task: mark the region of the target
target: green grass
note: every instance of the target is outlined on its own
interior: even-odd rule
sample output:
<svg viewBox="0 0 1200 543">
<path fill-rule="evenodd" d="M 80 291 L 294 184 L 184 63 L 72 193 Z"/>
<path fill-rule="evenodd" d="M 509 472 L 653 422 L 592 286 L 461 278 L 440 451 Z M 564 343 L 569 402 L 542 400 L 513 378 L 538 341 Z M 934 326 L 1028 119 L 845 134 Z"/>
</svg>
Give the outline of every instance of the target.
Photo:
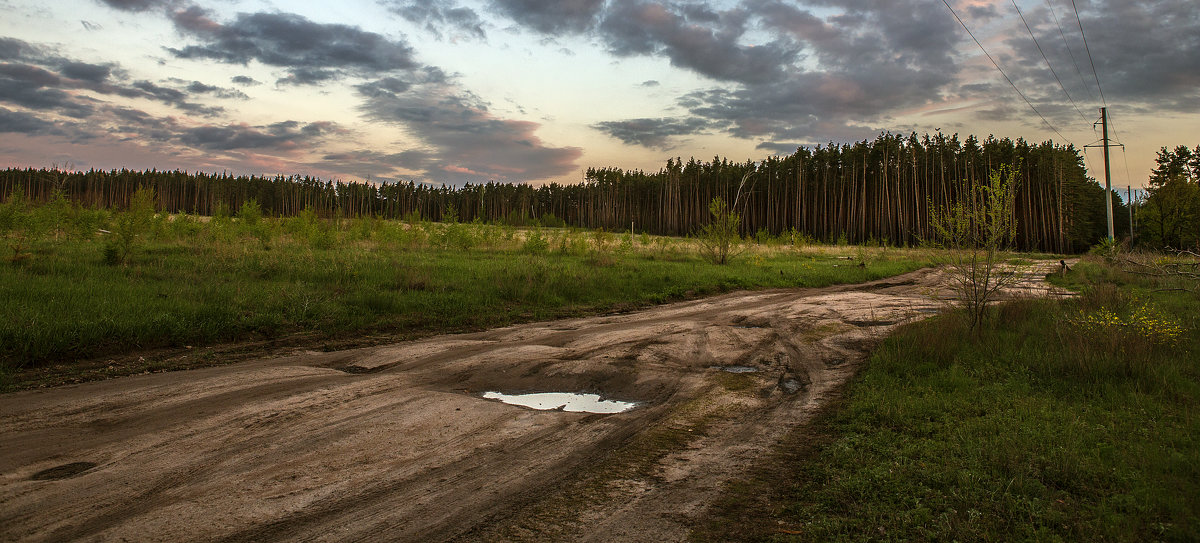
<svg viewBox="0 0 1200 543">
<path fill-rule="evenodd" d="M 756 247 L 726 267 L 709 264 L 698 256 L 689 240 L 650 237 L 649 245 L 626 236 L 554 229 L 519 231 L 509 227 L 472 224 L 451 225 L 362 220 L 334 223 L 311 216 L 246 225 L 231 220 L 159 219 L 142 235 L 125 263 L 106 262 L 107 236 L 86 228 L 45 229 L 40 236 L 22 235 L 21 255 L 0 267 L 0 362 L 9 372 L 133 351 L 273 339 L 301 334 L 333 339 L 376 333 L 406 336 L 487 328 L 528 321 L 625 309 L 744 288 L 814 286 L 863 281 L 906 272 L 925 264 L 915 253 L 894 249 L 873 249 L 854 262 L 846 251 L 816 247 Z M 88 225 L 104 224 L 92 215 Z"/>
<path fill-rule="evenodd" d="M 775 456 L 729 490 L 710 521 L 693 535 L 698 540 L 826 541 L 899 540 L 934 541 L 1194 541 L 1200 539 L 1200 356 L 1200 299 L 1193 293 L 1159 291 L 1174 284 L 1131 276 L 1098 261 L 1081 263 L 1065 280 L 1082 294 L 1077 300 L 1024 300 L 995 309 L 983 329 L 974 333 L 956 312 L 906 327 L 882 344 L 841 400 L 811 427 L 799 430 Z M 1087 317 L 1111 311 L 1120 323 L 1099 330 Z M 1157 315 L 1141 328 L 1130 324 L 1139 311 Z M 1182 333 L 1172 339 L 1172 325 Z"/>
</svg>

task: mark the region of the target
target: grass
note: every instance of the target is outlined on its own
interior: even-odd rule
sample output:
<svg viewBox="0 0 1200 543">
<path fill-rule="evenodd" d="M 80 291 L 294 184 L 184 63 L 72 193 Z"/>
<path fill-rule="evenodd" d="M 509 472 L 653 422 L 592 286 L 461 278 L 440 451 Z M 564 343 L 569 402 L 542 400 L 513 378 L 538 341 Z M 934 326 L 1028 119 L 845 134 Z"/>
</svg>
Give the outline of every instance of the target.
<svg viewBox="0 0 1200 543">
<path fill-rule="evenodd" d="M 1195 294 L 1161 291 L 1179 285 L 1130 275 L 1096 259 L 1079 264 L 1064 281 L 1081 293 L 1075 300 L 1024 300 L 992 309 L 984 328 L 973 332 L 962 314 L 952 313 L 905 327 L 881 345 L 840 400 L 812 425 L 793 434 L 774 456 L 730 488 L 707 523 L 693 534 L 694 540 L 815 541 L 1020 541 L 1194 541 L 1200 538 L 1200 420 L 1196 419 L 1200 390 L 1200 301 Z"/>
<path fill-rule="evenodd" d="M 378 334 L 394 338 L 495 327 L 521 322 L 627 309 L 744 288 L 814 286 L 863 281 L 903 273 L 926 264 L 915 252 L 882 248 L 860 250 L 774 244 L 756 247 L 727 266 L 705 263 L 690 240 L 555 229 L 518 230 L 508 226 L 360 220 L 326 221 L 310 215 L 281 220 L 259 219 L 250 224 L 228 217 L 202 221 L 192 217 L 150 218 L 127 257 L 113 257 L 111 235 L 96 232 L 115 221 L 108 212 L 79 210 L 60 205 L 53 218 L 24 221 L 42 227 L 0 229 L 0 237 L 21 242 L 0 273 L 0 390 L 19 386 L 14 376 L 48 366 L 154 349 L 180 349 L 235 342 L 273 341 L 301 335 L 318 342 Z M 27 220 L 40 209 L 25 210 Z"/>
</svg>

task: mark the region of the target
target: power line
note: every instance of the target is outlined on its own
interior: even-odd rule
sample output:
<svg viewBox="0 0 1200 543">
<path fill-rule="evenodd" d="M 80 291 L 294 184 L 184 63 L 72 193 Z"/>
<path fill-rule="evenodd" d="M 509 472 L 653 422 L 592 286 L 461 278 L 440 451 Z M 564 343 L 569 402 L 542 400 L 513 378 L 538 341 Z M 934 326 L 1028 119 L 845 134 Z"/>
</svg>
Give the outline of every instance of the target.
<svg viewBox="0 0 1200 543">
<path fill-rule="evenodd" d="M 1098 77 L 1098 73 L 1095 67 L 1093 58 L 1090 52 L 1090 48 L 1086 39 L 1086 35 L 1083 29 L 1081 19 L 1075 0 L 1071 0 L 1072 5 L 1085 47 L 1097 85 L 1103 104 L 1107 109 L 1107 103 Z"/>
<path fill-rule="evenodd" d="M 974 35 L 963 21 L 949 4 L 947 0 L 943 0 L 943 2 L 955 18 L 995 67 L 1000 72 L 1004 78 L 1017 93 L 1042 120 L 1047 126 L 1064 140 L 1070 143 L 1070 139 L 1064 135 L 1051 123 L 1046 118 L 1026 96 L 1015 84 L 999 65 L 982 44 Z"/>
<path fill-rule="evenodd" d="M 1051 4 L 1050 0 L 1045 0 L 1047 7 L 1051 14 L 1060 32 L 1064 45 L 1067 49 L 1081 82 L 1082 87 L 1088 92 L 1089 98 L 1094 99 L 1093 93 L 1091 93 L 1090 88 L 1086 83 L 1083 75 L 1073 51 L 1070 47 L 1060 20 L 1057 16 L 1056 12 Z"/>
<path fill-rule="evenodd" d="M 1028 32 L 1036 47 L 1043 58 L 1047 66 L 1051 72 L 1054 78 L 1080 117 L 1086 122 L 1087 118 L 1080 109 L 1068 92 L 1051 64 L 1036 38 L 1031 28 L 1016 2 L 1016 0 L 1011 0 L 1012 4 L 1016 10 Z"/>
</svg>

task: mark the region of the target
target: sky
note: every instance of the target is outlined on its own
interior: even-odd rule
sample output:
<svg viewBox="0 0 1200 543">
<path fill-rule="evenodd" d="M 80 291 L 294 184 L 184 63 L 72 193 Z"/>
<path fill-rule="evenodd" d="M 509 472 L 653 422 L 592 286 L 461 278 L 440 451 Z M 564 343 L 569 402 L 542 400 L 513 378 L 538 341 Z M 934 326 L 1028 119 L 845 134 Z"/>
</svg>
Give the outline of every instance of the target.
<svg viewBox="0 0 1200 543">
<path fill-rule="evenodd" d="M 1099 141 L 1099 108 L 1107 103 L 1113 130 L 1112 178 L 1114 187 L 1143 186 L 1160 146 L 1200 145 L 1200 11 L 1192 0 L 849 0 L 340 0 L 0 0 L 0 167 L 121 168 L 315 176 L 346 181 L 411 181 L 457 185 L 485 182 L 575 183 L 589 166 L 658 171 L 670 157 L 743 161 L 793 153 L 797 147 L 872 139 L 882 132 L 955 133 L 1090 145 Z M 1103 180 L 1101 151 L 1089 147 L 1085 156 L 1090 175 Z"/>
</svg>

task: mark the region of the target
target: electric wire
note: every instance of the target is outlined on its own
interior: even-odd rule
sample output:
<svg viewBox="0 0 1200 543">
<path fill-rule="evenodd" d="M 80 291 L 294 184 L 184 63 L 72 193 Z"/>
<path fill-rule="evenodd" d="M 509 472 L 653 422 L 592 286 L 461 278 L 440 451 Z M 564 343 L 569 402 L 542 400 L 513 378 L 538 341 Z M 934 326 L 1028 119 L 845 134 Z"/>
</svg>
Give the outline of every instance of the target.
<svg viewBox="0 0 1200 543">
<path fill-rule="evenodd" d="M 1046 5 L 1052 16 L 1055 22 L 1063 41 L 1064 45 L 1068 51 L 1074 67 L 1080 79 L 1082 87 L 1087 91 L 1090 99 L 1094 99 L 1094 95 L 1091 91 L 1085 80 L 1076 58 L 1065 35 L 1065 31 L 1050 1 L 1051 0 L 1045 0 Z"/>
<path fill-rule="evenodd" d="M 1053 67 L 1047 56 L 1037 40 L 1028 22 L 1016 2 L 1016 0 L 1010 0 L 1028 32 L 1031 38 L 1057 83 L 1081 118 L 1086 122 L 1088 119 L 1080 109 L 1063 84 Z"/>
<path fill-rule="evenodd" d="M 1098 77 L 1093 58 L 1090 52 L 1090 48 L 1086 39 L 1086 35 L 1083 29 L 1081 19 L 1075 0 L 1071 0 L 1072 7 L 1075 13 L 1078 26 L 1080 30 L 1088 57 L 1103 104 L 1107 109 L 1107 103 Z"/>
<path fill-rule="evenodd" d="M 993 65 L 1001 74 L 1004 78 L 1017 93 L 1041 119 L 1047 126 L 1064 140 L 1070 143 L 1070 139 L 1064 135 L 1051 123 L 1046 118 L 1017 86 L 1008 75 L 1004 71 L 981 43 L 970 30 L 954 9 L 949 5 L 948 0 L 943 0 L 943 2 L 952 14 Z"/>
</svg>

